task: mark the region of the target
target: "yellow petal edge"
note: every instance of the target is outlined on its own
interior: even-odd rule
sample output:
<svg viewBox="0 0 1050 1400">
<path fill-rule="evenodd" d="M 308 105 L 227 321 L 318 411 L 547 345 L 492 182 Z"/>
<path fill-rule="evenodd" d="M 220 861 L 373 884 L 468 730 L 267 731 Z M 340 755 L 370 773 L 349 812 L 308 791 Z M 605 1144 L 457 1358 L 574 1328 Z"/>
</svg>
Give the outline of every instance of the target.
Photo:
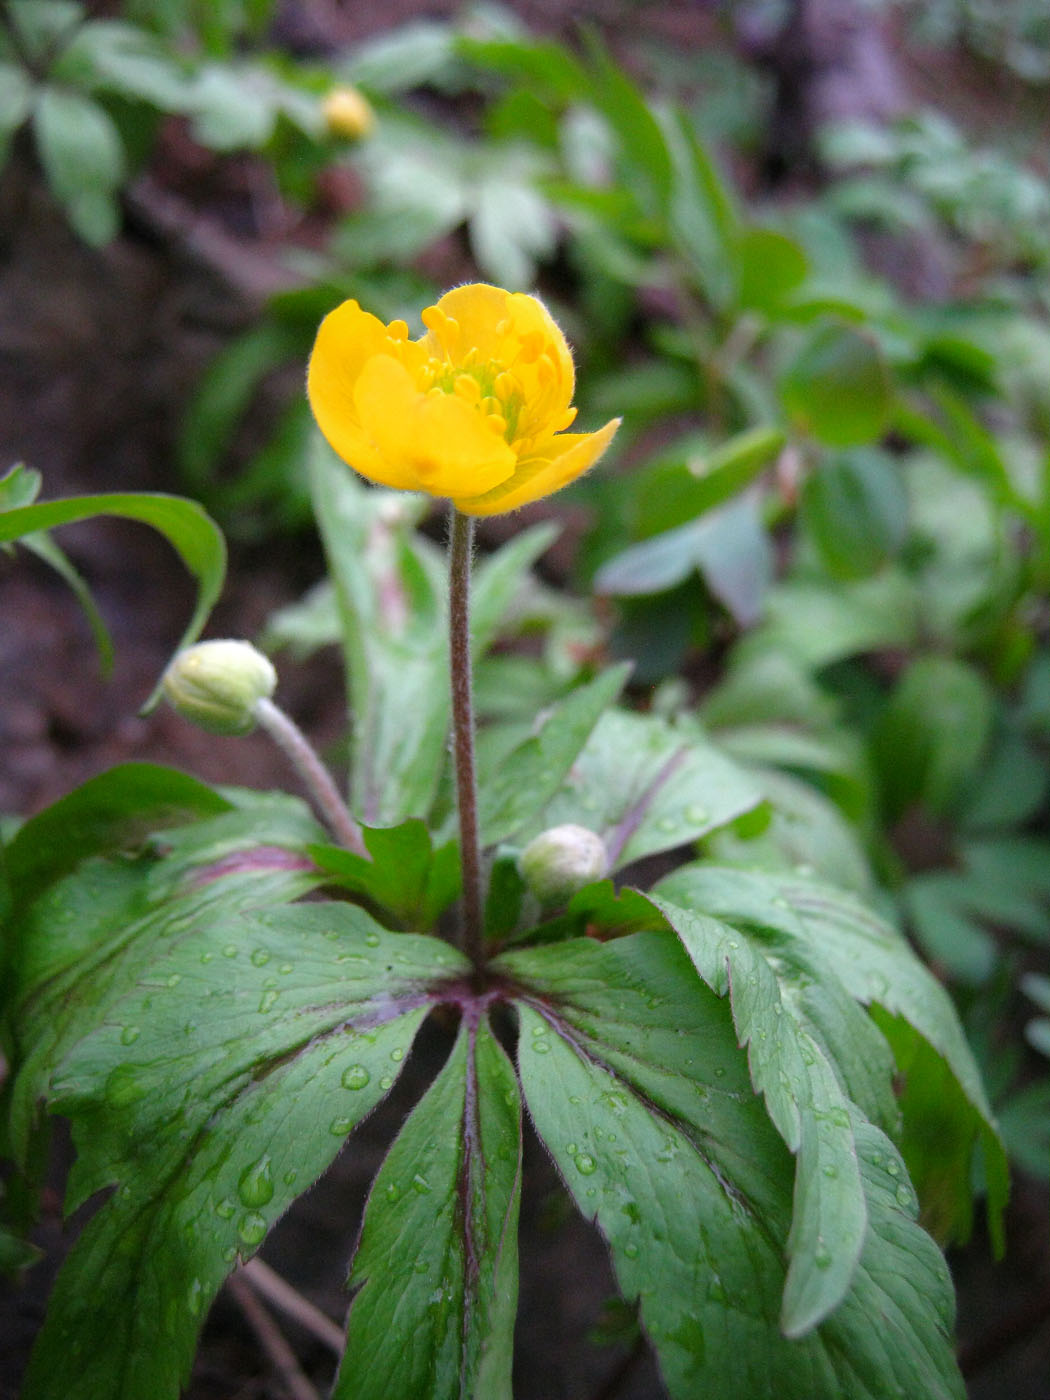
<svg viewBox="0 0 1050 1400">
<path fill-rule="evenodd" d="M 426 333 L 412 341 L 403 320 L 386 325 L 350 299 L 330 313 L 321 323 L 309 364 L 306 390 L 315 419 L 332 449 L 359 474 L 380 485 L 450 498 L 462 513 L 479 516 L 505 513 L 555 492 L 587 472 L 607 448 L 621 421 L 616 418 L 594 433 L 567 433 L 575 417 L 573 360 L 563 334 L 538 298 L 479 283 L 454 288 L 421 314 Z"/>
</svg>

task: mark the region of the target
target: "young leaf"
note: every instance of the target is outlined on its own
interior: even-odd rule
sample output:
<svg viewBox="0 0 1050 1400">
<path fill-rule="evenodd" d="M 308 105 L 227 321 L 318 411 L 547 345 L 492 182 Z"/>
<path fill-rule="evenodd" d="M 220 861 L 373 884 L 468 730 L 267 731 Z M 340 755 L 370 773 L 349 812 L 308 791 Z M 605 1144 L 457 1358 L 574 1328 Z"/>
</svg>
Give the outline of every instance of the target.
<svg viewBox="0 0 1050 1400">
<path fill-rule="evenodd" d="M 603 715 L 565 778 L 540 814 L 518 836 L 525 841 L 545 828 L 573 822 L 597 832 L 606 841 L 612 870 L 649 855 L 694 841 L 757 806 L 763 800 L 757 784 L 696 732 L 677 729 L 666 721 L 612 709 Z"/>
<path fill-rule="evenodd" d="M 335 845 L 309 846 L 308 855 L 340 885 L 368 898 L 380 907 L 389 911 L 407 928 L 429 929 L 459 893 L 460 877 L 458 849 L 453 841 L 434 850 L 426 825 L 420 819 L 410 819 L 396 828 L 362 828 L 370 860 Z"/>
<path fill-rule="evenodd" d="M 331 1161 L 350 1130 L 389 1090 L 421 1020 L 448 975 L 461 976 L 466 964 L 447 945 L 416 935 L 391 935 L 353 906 L 318 904 L 239 912 L 208 906 L 189 912 L 175 900 L 151 925 L 150 957 L 110 990 L 103 1006 L 90 1006 L 91 984 L 85 987 L 79 1031 L 50 1069 L 49 1107 L 70 1117 L 79 1155 L 70 1178 L 67 1207 L 73 1209 L 99 1190 L 116 1189 L 83 1231 L 59 1277 L 48 1318 L 31 1356 L 25 1398 L 174 1400 L 187 1375 L 202 1317 L 225 1275 L 257 1249 L 274 1221 Z"/>
<path fill-rule="evenodd" d="M 750 1400 L 762 1393 L 793 1400 L 835 1395 L 871 1400 L 893 1393 L 958 1400 L 963 1391 L 950 1346 L 953 1304 L 947 1271 L 937 1248 L 914 1221 L 914 1200 L 895 1149 L 877 1129 L 850 1112 L 870 1224 L 852 1285 L 836 1311 L 806 1337 L 789 1341 L 778 1326 L 791 1215 L 792 1159 L 752 1091 L 727 1004 L 698 982 L 681 948 L 668 933 L 640 933 L 604 945 L 585 940 L 505 955 L 499 962 L 516 984 L 520 1019 L 519 1069 L 528 1109 L 580 1210 L 596 1222 L 608 1242 L 621 1291 L 628 1300 L 638 1298 L 642 1323 L 655 1348 L 668 1392 L 678 1400 L 716 1391 L 722 1400 Z"/>
<path fill-rule="evenodd" d="M 510 1400 L 513 1329 L 517 1295 L 517 1229 L 521 1165 L 520 1098 L 513 1068 L 486 1025 L 464 1020 L 448 1063 L 402 1129 L 373 1185 L 349 1282 L 357 1291 L 349 1314 L 347 1347 L 333 1395 L 336 1400 L 483 1400 Z"/>
</svg>

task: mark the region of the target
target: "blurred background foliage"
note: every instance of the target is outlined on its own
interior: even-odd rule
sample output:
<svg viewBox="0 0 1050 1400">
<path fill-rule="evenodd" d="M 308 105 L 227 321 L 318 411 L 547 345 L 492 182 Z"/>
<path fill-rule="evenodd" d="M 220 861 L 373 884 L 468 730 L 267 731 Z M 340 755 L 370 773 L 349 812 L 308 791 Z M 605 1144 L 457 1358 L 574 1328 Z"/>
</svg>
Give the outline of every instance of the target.
<svg viewBox="0 0 1050 1400">
<path fill-rule="evenodd" d="M 1041 0 L 885 0 L 829 7 L 861 36 L 871 24 L 894 36 L 898 65 L 969 61 L 1009 106 L 1009 121 L 911 101 L 897 80 L 859 86 L 851 111 L 812 99 L 821 6 L 771 1 L 703 6 L 707 47 L 581 23 L 567 42 L 528 26 L 519 11 L 484 4 L 391 28 L 347 50 L 303 41 L 274 0 L 139 0 L 94 7 L 67 0 L 1 0 L 0 141 L 5 158 L 35 160 L 61 213 L 84 242 L 103 247 L 143 212 L 144 194 L 187 149 L 245 161 L 250 178 L 229 226 L 271 248 L 279 286 L 249 329 L 227 343 L 202 376 L 187 409 L 168 485 L 200 499 L 235 539 L 263 542 L 305 529 L 310 422 L 299 384 L 319 317 L 351 295 L 382 318 L 413 317 L 447 284 L 476 278 L 542 293 L 576 345 L 582 426 L 622 413 L 625 424 L 605 465 L 556 501 L 570 542 L 558 578 L 522 590 L 501 647 L 479 667 L 479 705 L 489 714 L 527 717 L 609 656 L 633 657 L 637 703 L 703 725 L 764 784 L 763 817 L 709 842 L 720 858 L 775 869 L 806 867 L 867 896 L 904 927 L 953 992 L 995 1096 L 1015 1164 L 1045 1180 L 1050 1169 L 1050 829 L 1050 188 L 1045 155 L 1050 16 Z M 307 653 L 336 638 L 335 606 L 325 583 L 270 621 L 266 643 Z M 332 93 L 346 88 L 364 97 L 372 116 L 355 128 L 333 115 Z M 812 81 L 797 87 L 796 58 Z"/>
</svg>

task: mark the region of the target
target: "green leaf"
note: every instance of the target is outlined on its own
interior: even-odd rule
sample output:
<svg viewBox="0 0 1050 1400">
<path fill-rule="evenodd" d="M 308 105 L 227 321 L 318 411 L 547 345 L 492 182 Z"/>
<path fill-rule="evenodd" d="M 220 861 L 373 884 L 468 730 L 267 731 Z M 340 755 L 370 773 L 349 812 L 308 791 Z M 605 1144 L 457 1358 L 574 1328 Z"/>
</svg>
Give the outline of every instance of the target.
<svg viewBox="0 0 1050 1400">
<path fill-rule="evenodd" d="M 485 1022 L 464 1020 L 450 1059 L 395 1141 L 373 1185 L 349 1282 L 357 1290 L 349 1314 L 347 1347 L 333 1394 L 335 1400 L 466 1400 L 510 1400 L 513 1330 L 517 1296 L 517 1232 L 521 1163 L 520 1098 L 513 1068 Z"/>
<path fill-rule="evenodd" d="M 953 657 L 930 655 L 917 658 L 902 676 L 881 717 L 874 741 L 874 756 L 879 769 L 884 803 L 891 819 L 900 815 L 912 802 L 920 802 L 934 815 L 947 817 L 965 791 L 986 752 L 990 740 L 994 711 L 994 698 L 988 683 L 972 666 Z"/>
<path fill-rule="evenodd" d="M 470 619 L 472 650 L 475 661 L 481 656 L 494 639 L 517 595 L 524 590 L 530 568 L 553 542 L 560 531 L 553 523 L 543 523 L 514 536 L 502 547 L 476 564 L 471 582 Z"/>
<path fill-rule="evenodd" d="M 433 547 L 412 535 L 412 527 L 426 510 L 425 498 L 365 488 L 316 433 L 310 466 L 315 507 L 337 596 L 342 626 L 352 727 L 351 792 L 354 809 L 367 826 L 395 825 L 411 816 L 424 817 L 430 809 L 445 760 L 450 707 L 447 673 L 448 647 L 443 563 Z"/>
<path fill-rule="evenodd" d="M 742 232 L 737 243 L 736 253 L 739 272 L 737 304 L 741 310 L 757 311 L 767 316 L 775 315 L 784 302 L 804 281 L 808 271 L 807 257 L 797 242 L 776 230 L 753 227 Z"/>
<path fill-rule="evenodd" d="M 902 1100 L 904 1155 L 931 1228 L 942 1239 L 966 1239 L 972 1224 L 971 1157 L 980 1140 L 988 1184 L 988 1216 L 993 1242 L 1001 1242 L 1001 1215 L 1007 1188 L 1005 1158 L 980 1076 L 948 994 L 919 961 L 899 934 L 848 893 L 798 877 L 769 875 L 693 865 L 660 884 L 660 895 L 708 914 L 740 930 L 751 930 L 763 940 L 789 941 L 823 970 L 823 984 L 837 980 L 851 997 L 870 1008 L 901 1069 L 913 1062 L 921 1073 Z M 935 1078 L 942 1096 L 937 1125 L 921 1116 L 929 1107 L 922 1077 Z M 845 1047 L 835 1045 L 839 1067 L 851 1063 Z M 864 1108 L 865 1103 L 852 1080 L 847 1084 L 851 1097 Z M 937 1135 L 952 1145 L 949 1155 L 937 1148 Z"/>
<path fill-rule="evenodd" d="M 594 31 L 586 31 L 585 40 L 592 78 L 590 97 L 617 137 L 625 181 L 647 216 L 657 216 L 667 209 L 672 190 L 672 163 L 664 133 L 640 90 L 614 61 Z"/>
<path fill-rule="evenodd" d="M 460 874 L 458 848 L 452 841 L 435 850 L 425 824 L 416 817 L 392 828 L 362 828 L 365 844 L 371 856 L 370 860 L 337 846 L 310 846 L 307 853 L 319 867 L 334 878 L 334 882 L 363 896 L 392 914 L 406 928 L 429 930 L 460 892 Z"/>
<path fill-rule="evenodd" d="M 788 414 L 798 428 L 830 446 L 843 447 L 873 442 L 881 436 L 888 423 L 892 399 L 892 388 L 887 365 L 878 344 L 868 334 L 849 325 L 824 324 L 809 334 L 779 383 L 781 397 Z"/>
<path fill-rule="evenodd" d="M 891 570 L 870 578 L 831 586 L 803 580 L 778 583 L 766 594 L 766 621 L 747 638 L 739 651 L 750 657 L 761 651 L 783 650 L 810 669 L 818 669 L 851 656 L 888 647 L 910 647 L 916 639 L 919 620 L 919 599 L 914 585 L 902 573 Z"/>
<path fill-rule="evenodd" d="M 752 1085 L 765 1099 L 769 1115 L 789 1150 L 797 1156 L 792 1227 L 787 1242 L 789 1266 L 784 1288 L 780 1325 L 786 1337 L 802 1337 L 838 1307 L 851 1285 L 867 1230 L 868 1218 L 848 1098 L 840 1082 L 837 1062 L 823 1045 L 823 1026 L 813 1020 L 801 981 L 820 980 L 810 958 L 794 956 L 781 943 L 775 950 L 754 947 L 735 929 L 673 900 L 692 897 L 687 883 L 671 879 L 672 896 L 665 899 L 654 893 L 651 899 L 673 927 L 702 979 L 721 997 L 729 994 L 738 1043 L 748 1048 Z M 860 1044 L 848 1044 L 849 1053 L 867 1052 L 874 1079 L 883 1079 L 883 1111 L 893 1104 L 889 1092 L 892 1064 L 886 1045 L 837 987 L 820 988 L 828 1003 L 822 1014 L 825 1022 L 831 1014 L 861 1033 Z"/>
<path fill-rule="evenodd" d="M 471 248 L 478 266 L 485 275 L 509 290 L 524 291 L 535 285 L 538 264 L 552 257 L 557 243 L 557 228 L 552 208 L 540 193 L 512 173 L 508 178 L 491 177 L 484 179 L 478 191 L 476 206 L 468 225 Z"/>
<path fill-rule="evenodd" d="M 120 97 L 139 98 L 167 112 L 181 112 L 187 100 L 189 85 L 180 69 L 156 39 L 135 25 L 113 20 L 93 20 L 80 27 L 58 57 L 53 71 L 55 76 L 73 86 L 112 92 Z"/>
<path fill-rule="evenodd" d="M 6 148 L 7 138 L 20 127 L 29 115 L 32 107 L 32 84 L 23 69 L 3 61 L 0 65 L 0 149 Z"/>
<path fill-rule="evenodd" d="M 79 235 L 95 247 L 110 241 L 118 231 L 120 218 L 114 196 L 125 175 L 125 152 L 118 129 L 101 105 L 80 93 L 48 85 L 37 96 L 33 123 L 38 152 L 50 186 Z"/>
<path fill-rule="evenodd" d="M 535 732 L 497 757 L 495 764 L 486 769 L 479 764 L 479 803 L 482 838 L 485 845 L 494 845 L 518 835 L 554 796 L 600 718 L 616 698 L 630 673 L 628 664 L 609 669 L 589 684 L 579 687 L 538 721 Z"/>
<path fill-rule="evenodd" d="M 804 483 L 801 500 L 802 518 L 807 531 L 816 544 L 824 565 L 835 578 L 855 579 L 870 575 L 899 552 L 907 534 L 909 519 L 909 502 L 895 462 L 888 454 L 875 449 L 859 448 L 821 462 Z"/>
<path fill-rule="evenodd" d="M 154 765 L 128 762 L 105 771 L 23 823 L 6 849 L 7 870 L 16 902 L 26 902 L 47 885 L 67 873 L 88 856 L 133 847 L 156 830 L 232 810 L 232 804 L 208 786 L 176 770 Z"/>
<path fill-rule="evenodd" d="M 785 1275 L 784 1254 L 791 1225 L 792 1159 L 752 1091 L 727 1004 L 698 982 L 680 946 L 669 933 L 640 933 L 604 945 L 588 940 L 505 955 L 499 962 L 519 985 L 519 1070 L 529 1112 L 580 1211 L 606 1236 L 622 1295 L 639 1301 L 641 1321 L 656 1351 L 666 1387 L 674 1400 L 687 1400 L 709 1391 L 729 1400 L 772 1394 L 792 1400 L 834 1395 L 870 1400 L 895 1392 L 944 1400 L 964 1394 L 950 1345 L 953 1306 L 947 1270 L 934 1244 L 913 1222 L 914 1197 L 903 1183 L 903 1167 L 889 1140 L 854 1112 L 852 1124 L 870 1224 L 852 1286 L 837 1310 L 805 1338 L 788 1340 L 778 1326 Z"/>
<path fill-rule="evenodd" d="M 59 575 L 72 591 L 87 620 L 94 642 L 103 674 L 108 676 L 112 669 L 114 654 L 112 639 L 84 578 L 65 553 L 45 532 L 21 537 L 21 545 L 46 563 Z"/>
<path fill-rule="evenodd" d="M 606 843 L 612 870 L 645 857 L 695 841 L 757 806 L 763 800 L 757 784 L 694 730 L 680 729 L 661 719 L 611 710 L 601 716 L 592 735 L 544 808 L 518 836 L 523 842 L 544 828 L 572 822 L 598 832 Z"/>
<path fill-rule="evenodd" d="M 390 934 L 347 903 L 239 910 L 222 900 L 218 876 L 209 902 L 196 893 L 147 916 L 115 955 L 104 999 L 95 997 L 100 964 L 81 978 L 79 1019 L 48 1069 L 49 1107 L 71 1118 L 78 1157 L 70 1179 L 67 1206 L 71 1211 L 99 1190 L 117 1188 L 83 1231 L 60 1274 L 48 1316 L 31 1359 L 24 1395 L 29 1400 L 52 1397 L 174 1400 L 187 1376 L 200 1323 L 218 1287 L 237 1262 L 253 1254 L 274 1222 L 330 1162 L 353 1127 L 389 1090 L 422 1019 L 444 981 L 467 966 L 446 944 L 418 936 Z"/>
<path fill-rule="evenodd" d="M 645 474 L 639 480 L 637 494 L 637 532 L 646 536 L 658 534 L 727 501 L 748 486 L 773 460 L 784 445 L 785 435 L 779 428 L 759 427 L 739 432 L 712 450 L 703 444 L 681 460 L 670 457 L 666 467 Z"/>
<path fill-rule="evenodd" d="M 617 596 L 642 596 L 665 591 L 684 581 L 695 569 L 700 571 L 712 593 L 724 604 L 742 626 L 754 623 L 760 614 L 762 602 L 773 572 L 770 546 L 753 501 L 745 497 L 708 511 L 700 518 L 629 547 L 602 566 L 593 580 L 596 591 Z"/>
<path fill-rule="evenodd" d="M 221 590 L 226 564 L 225 542 L 218 527 L 197 503 L 179 497 L 155 493 L 114 493 L 82 496 L 24 506 L 0 512 L 0 544 L 68 523 L 89 519 L 97 515 L 111 515 L 148 524 L 164 535 L 197 581 L 197 601 L 192 618 L 179 644 L 180 649 L 191 644 L 198 637 Z M 159 682 L 144 709 L 151 709 L 160 698 Z"/>
</svg>

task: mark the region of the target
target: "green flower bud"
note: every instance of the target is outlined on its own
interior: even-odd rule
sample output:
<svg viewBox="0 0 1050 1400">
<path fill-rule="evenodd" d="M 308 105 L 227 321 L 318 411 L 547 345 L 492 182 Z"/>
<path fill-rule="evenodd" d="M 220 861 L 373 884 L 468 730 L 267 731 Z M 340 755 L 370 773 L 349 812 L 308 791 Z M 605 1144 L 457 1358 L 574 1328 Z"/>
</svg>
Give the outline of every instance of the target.
<svg viewBox="0 0 1050 1400">
<path fill-rule="evenodd" d="M 270 699 L 276 687 L 277 675 L 271 661 L 248 642 L 236 640 L 211 640 L 196 644 L 178 653 L 168 667 L 163 680 L 163 692 L 170 703 L 182 716 L 211 732 L 229 735 L 243 735 L 255 726 L 254 706 L 260 699 Z"/>
<path fill-rule="evenodd" d="M 519 859 L 519 869 L 526 884 L 543 905 L 558 905 L 566 903 L 576 891 L 608 873 L 608 855 L 603 841 L 597 834 L 579 825 L 566 824 L 548 829 L 537 836 L 524 848 Z"/>
</svg>

